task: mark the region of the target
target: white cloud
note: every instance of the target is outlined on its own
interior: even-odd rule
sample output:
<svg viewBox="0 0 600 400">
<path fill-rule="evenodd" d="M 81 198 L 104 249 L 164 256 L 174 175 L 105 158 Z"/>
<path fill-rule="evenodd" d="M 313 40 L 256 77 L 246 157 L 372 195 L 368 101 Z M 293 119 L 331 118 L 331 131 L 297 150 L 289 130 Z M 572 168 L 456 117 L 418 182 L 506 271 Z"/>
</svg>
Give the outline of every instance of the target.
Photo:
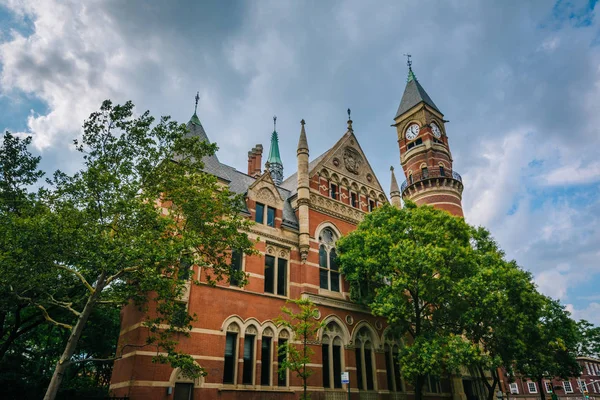
<svg viewBox="0 0 600 400">
<path fill-rule="evenodd" d="M 575 165 L 566 165 L 551 171 L 544 176 L 545 183 L 549 185 L 566 185 L 592 183 L 600 180 L 600 162 L 593 162 L 583 167 L 580 162 Z"/>
<path fill-rule="evenodd" d="M 596 302 L 592 302 L 587 304 L 584 308 L 576 308 L 571 304 L 567 304 L 567 310 L 571 312 L 572 316 L 575 320 L 579 320 L 584 319 L 592 323 L 597 326 L 600 326 L 600 303 Z"/>
</svg>

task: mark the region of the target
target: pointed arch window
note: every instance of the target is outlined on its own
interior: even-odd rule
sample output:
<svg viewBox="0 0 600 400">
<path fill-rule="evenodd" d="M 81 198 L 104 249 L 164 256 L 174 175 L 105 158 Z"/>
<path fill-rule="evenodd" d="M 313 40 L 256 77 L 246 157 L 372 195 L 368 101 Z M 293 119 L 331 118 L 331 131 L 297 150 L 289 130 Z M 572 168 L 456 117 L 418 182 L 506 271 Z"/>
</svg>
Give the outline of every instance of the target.
<svg viewBox="0 0 600 400">
<path fill-rule="evenodd" d="M 233 384 L 236 382 L 237 364 L 237 359 L 239 326 L 233 322 L 227 328 L 224 358 L 224 365 L 223 384 Z"/>
<path fill-rule="evenodd" d="M 343 362 L 342 358 L 343 354 L 343 343 L 341 333 L 341 328 L 334 322 L 330 322 L 325 328 L 322 340 L 322 354 L 323 376 L 323 388 L 342 388 L 341 375 L 343 368 Z"/>
<path fill-rule="evenodd" d="M 357 374 L 357 382 L 359 390 L 375 390 L 376 375 L 374 347 L 370 331 L 366 328 L 362 328 L 357 335 L 357 338 L 355 342 L 355 350 Z"/>
<path fill-rule="evenodd" d="M 320 288 L 337 292 L 340 292 L 340 277 L 339 266 L 337 262 L 337 254 L 335 248 L 335 243 L 337 239 L 337 235 L 329 228 L 324 228 L 321 232 L 319 238 L 320 245 L 319 248 L 320 284 Z"/>
<path fill-rule="evenodd" d="M 399 350 L 398 345 L 391 343 L 386 343 L 384 347 L 385 360 L 386 364 L 388 390 L 394 392 L 400 392 L 404 391 L 400 372 L 399 355 Z"/>
</svg>

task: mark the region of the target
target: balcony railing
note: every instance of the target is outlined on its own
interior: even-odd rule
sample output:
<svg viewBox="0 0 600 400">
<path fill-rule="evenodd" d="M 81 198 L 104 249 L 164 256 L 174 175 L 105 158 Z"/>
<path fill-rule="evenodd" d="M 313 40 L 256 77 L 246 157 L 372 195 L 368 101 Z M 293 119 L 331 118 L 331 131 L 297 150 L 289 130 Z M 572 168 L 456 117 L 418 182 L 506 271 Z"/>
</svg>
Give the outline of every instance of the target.
<svg viewBox="0 0 600 400">
<path fill-rule="evenodd" d="M 408 180 L 403 182 L 400 190 L 402 194 L 406 189 L 414 184 L 422 181 L 426 181 L 430 179 L 445 178 L 452 179 L 458 181 L 462 183 L 462 177 L 457 172 L 453 171 L 450 172 L 445 170 L 427 170 L 423 172 L 414 173 L 410 176 Z"/>
</svg>

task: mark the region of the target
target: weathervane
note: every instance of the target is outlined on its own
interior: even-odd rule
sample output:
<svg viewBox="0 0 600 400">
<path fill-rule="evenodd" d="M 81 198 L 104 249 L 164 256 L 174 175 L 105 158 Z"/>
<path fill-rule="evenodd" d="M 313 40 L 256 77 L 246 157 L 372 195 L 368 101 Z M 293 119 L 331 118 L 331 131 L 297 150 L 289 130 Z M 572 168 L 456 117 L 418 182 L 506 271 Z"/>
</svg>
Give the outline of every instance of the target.
<svg viewBox="0 0 600 400">
<path fill-rule="evenodd" d="M 411 56 L 410 54 L 404 53 L 406 54 L 402 54 L 407 57 L 407 67 L 408 65 L 409 69 L 411 69 L 412 61 L 410 60 Z"/>
<path fill-rule="evenodd" d="M 277 118 L 275 114 L 273 117 L 274 125 L 274 131 L 276 131 L 276 122 Z"/>
<path fill-rule="evenodd" d="M 350 108 L 347 109 L 348 117 L 348 122 L 347 120 L 348 125 L 348 129 L 351 131 L 352 131 L 352 127 L 351 112 Z"/>
<path fill-rule="evenodd" d="M 195 97 L 195 109 L 194 114 L 198 113 L 197 112 L 197 108 L 198 102 L 200 98 L 199 97 L 199 93 L 198 91 Z"/>
</svg>

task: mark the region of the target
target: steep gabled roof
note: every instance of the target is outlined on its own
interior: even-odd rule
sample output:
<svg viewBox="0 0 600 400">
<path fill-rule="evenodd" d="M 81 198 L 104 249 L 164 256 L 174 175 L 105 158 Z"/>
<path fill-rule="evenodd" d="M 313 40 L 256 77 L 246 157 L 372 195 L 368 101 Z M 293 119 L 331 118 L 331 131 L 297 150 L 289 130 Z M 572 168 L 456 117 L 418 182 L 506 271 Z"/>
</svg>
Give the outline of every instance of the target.
<svg viewBox="0 0 600 400">
<path fill-rule="evenodd" d="M 438 112 L 443 115 L 425 90 L 418 81 L 411 68 L 409 70 L 407 84 L 395 117 L 396 118 L 420 103 L 424 102 Z"/>
</svg>

